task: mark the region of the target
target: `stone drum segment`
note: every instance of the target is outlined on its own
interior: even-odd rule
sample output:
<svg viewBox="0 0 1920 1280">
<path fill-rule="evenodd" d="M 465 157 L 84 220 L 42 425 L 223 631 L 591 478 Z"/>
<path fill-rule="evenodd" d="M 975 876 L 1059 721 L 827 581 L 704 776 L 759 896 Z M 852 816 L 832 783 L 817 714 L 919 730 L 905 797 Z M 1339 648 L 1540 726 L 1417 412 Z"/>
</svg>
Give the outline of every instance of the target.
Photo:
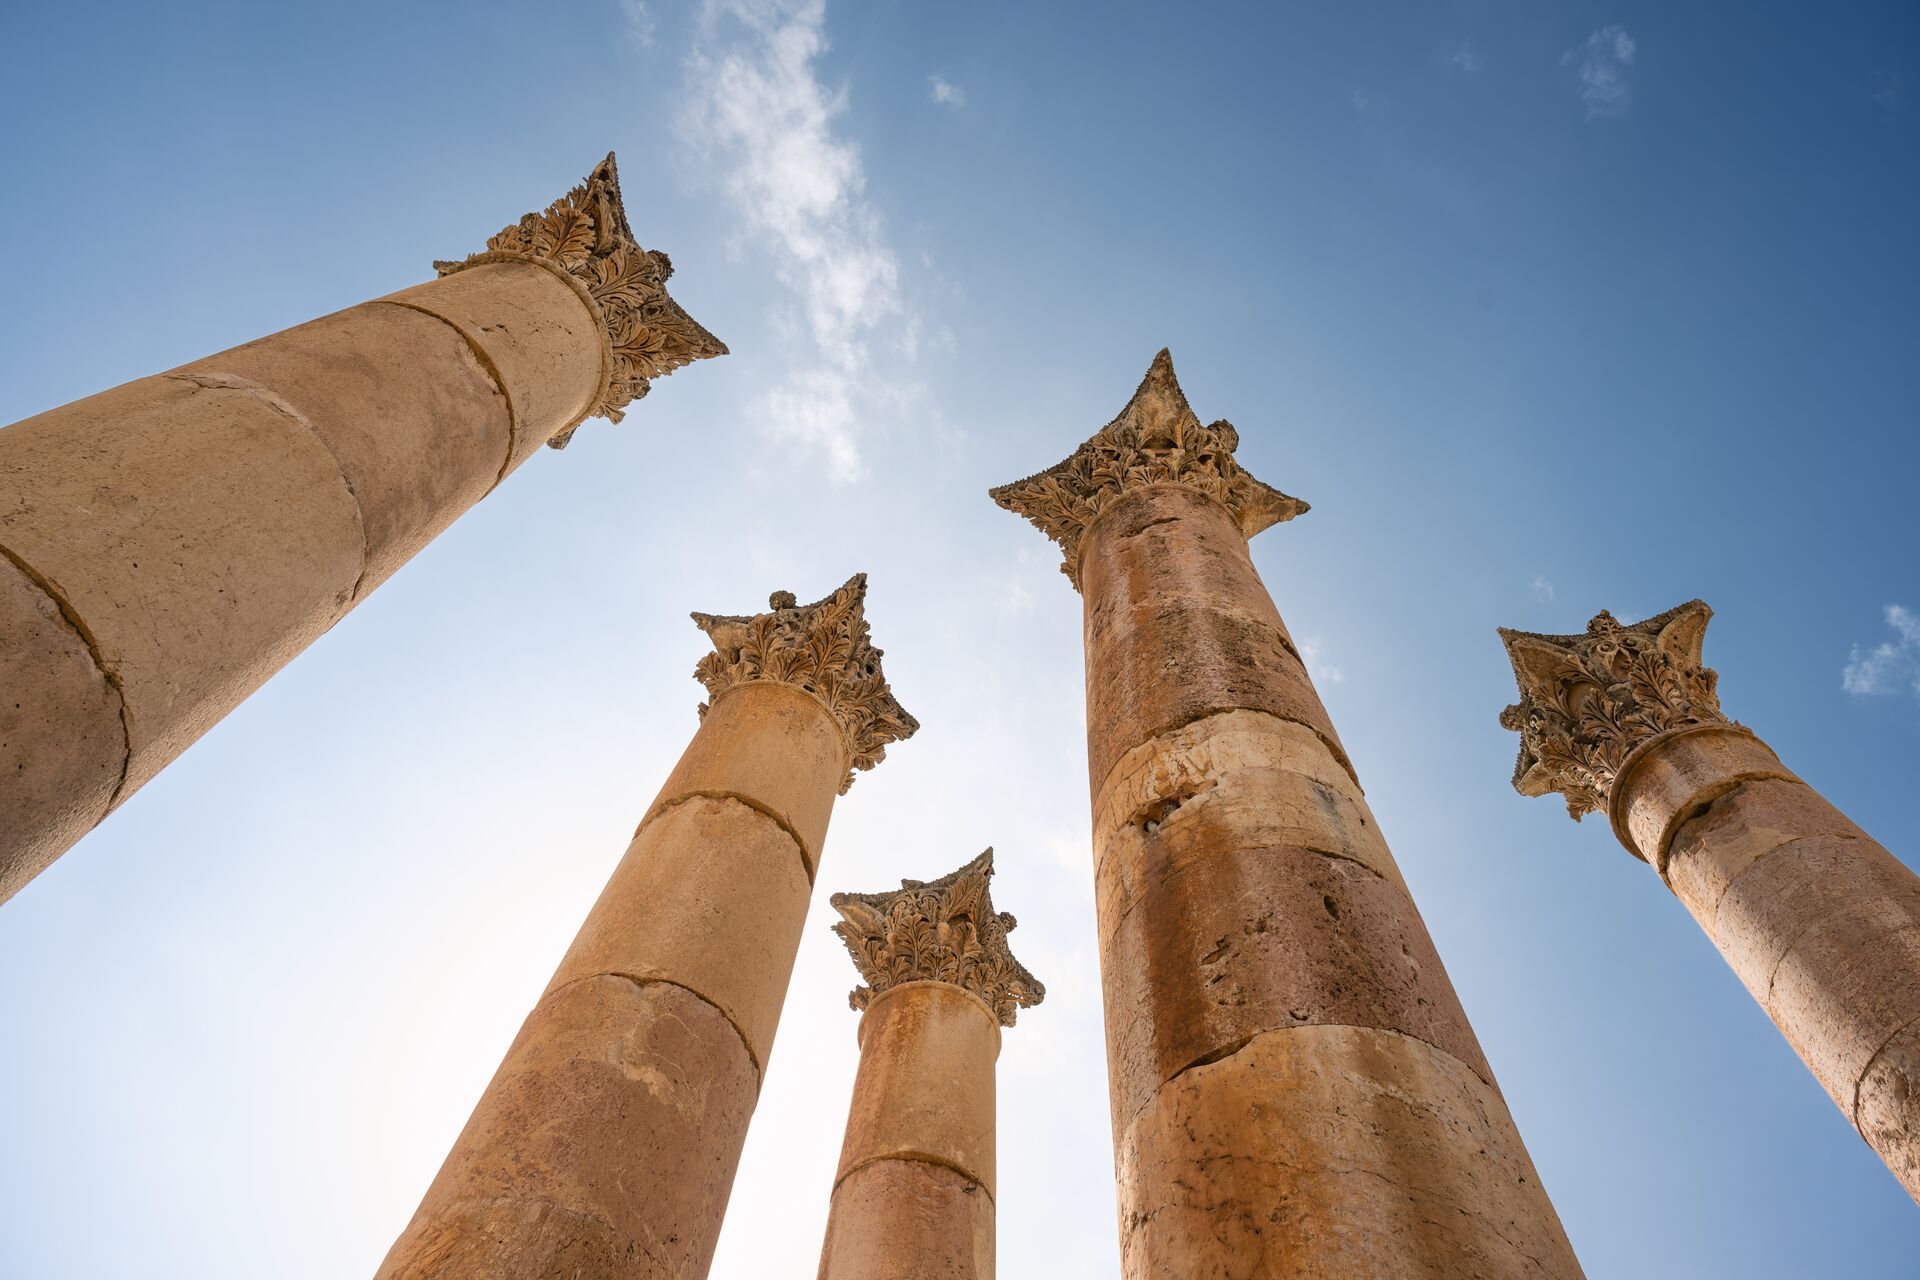
<svg viewBox="0 0 1920 1280">
<path fill-rule="evenodd" d="M 1123 412 L 1059 466 L 992 492 L 998 504 L 1028 518 L 1064 549 L 1064 571 L 1083 595 L 1093 852 L 1124 1275 L 1130 1280 L 1394 1277 L 1569 1280 L 1582 1272 L 1304 664 L 1250 558 L 1247 539 L 1308 509 L 1240 468 L 1231 423 L 1202 424 L 1189 406 L 1163 350 Z"/>
</svg>

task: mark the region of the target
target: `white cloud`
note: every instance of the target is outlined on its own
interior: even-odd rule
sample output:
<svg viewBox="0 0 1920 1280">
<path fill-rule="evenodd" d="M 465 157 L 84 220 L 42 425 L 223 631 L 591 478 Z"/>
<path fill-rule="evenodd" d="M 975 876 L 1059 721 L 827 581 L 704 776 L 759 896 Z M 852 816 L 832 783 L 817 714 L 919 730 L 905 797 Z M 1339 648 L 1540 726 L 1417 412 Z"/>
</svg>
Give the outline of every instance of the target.
<svg viewBox="0 0 1920 1280">
<path fill-rule="evenodd" d="M 1483 68 L 1485 64 L 1483 56 L 1473 49 L 1470 42 L 1464 40 L 1448 58 L 1448 62 L 1469 74 L 1477 72 Z"/>
<path fill-rule="evenodd" d="M 1843 690 L 1854 695 L 1877 695 L 1910 692 L 1920 699 L 1920 615 L 1899 605 L 1885 606 L 1885 621 L 1895 634 L 1895 639 L 1884 642 L 1863 653 L 1859 646 L 1853 646 L 1842 676 Z"/>
<path fill-rule="evenodd" d="M 865 179 L 859 146 L 837 135 L 834 125 L 847 106 L 845 90 L 822 83 L 815 62 L 826 49 L 824 0 L 708 0 L 687 69 L 692 92 L 682 120 L 684 134 L 725 176 L 727 192 L 755 243 L 765 246 L 798 314 L 795 328 L 811 347 L 757 406 L 769 435 L 818 453 L 834 481 L 853 482 L 864 473 L 859 440 L 874 410 L 897 396 L 871 369 L 879 327 L 903 317 L 897 258 L 884 239 L 878 213 L 864 198 Z"/>
<path fill-rule="evenodd" d="M 649 0 L 621 0 L 621 8 L 629 37 L 638 45 L 644 48 L 652 45 L 656 28 L 656 22 Z"/>
<path fill-rule="evenodd" d="M 1341 668 L 1319 661 L 1324 651 L 1319 637 L 1305 637 L 1298 643 L 1301 659 L 1314 679 L 1319 682 L 1334 684 L 1341 683 L 1345 677 Z"/>
<path fill-rule="evenodd" d="M 1626 70 L 1634 63 L 1637 45 L 1632 36 L 1617 24 L 1610 24 L 1591 33 L 1581 48 L 1563 54 L 1562 64 L 1576 66 L 1581 84 L 1581 96 L 1589 120 L 1624 116 L 1631 106 L 1632 93 Z"/>
<path fill-rule="evenodd" d="M 1542 601 L 1551 601 L 1555 595 L 1555 589 L 1552 583 L 1542 575 L 1536 575 L 1530 584 L 1530 590 L 1536 599 Z"/>
<path fill-rule="evenodd" d="M 933 102 L 957 110 L 963 108 L 966 102 L 966 95 L 963 88 L 936 74 L 929 76 L 930 97 Z"/>
</svg>

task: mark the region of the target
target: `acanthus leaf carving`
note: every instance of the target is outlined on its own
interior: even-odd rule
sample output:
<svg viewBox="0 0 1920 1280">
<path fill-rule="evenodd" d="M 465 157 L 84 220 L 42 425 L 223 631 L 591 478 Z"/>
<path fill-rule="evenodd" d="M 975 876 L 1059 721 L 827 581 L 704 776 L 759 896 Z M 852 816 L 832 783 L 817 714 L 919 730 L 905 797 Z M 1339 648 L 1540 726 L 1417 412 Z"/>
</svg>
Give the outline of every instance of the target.
<svg viewBox="0 0 1920 1280">
<path fill-rule="evenodd" d="M 532 259 L 558 267 L 578 282 L 598 313 L 610 348 L 611 364 L 604 393 L 581 416 L 621 421 L 625 407 L 647 395 L 652 381 L 697 360 L 728 354 L 728 348 L 698 323 L 665 290 L 673 269 L 667 254 L 642 248 L 633 237 L 624 210 L 614 156 L 611 152 L 590 176 L 543 212 L 530 213 L 487 240 L 487 249 L 457 262 L 441 261 L 434 264 L 440 276 L 489 262 Z M 578 425 L 576 421 L 547 442 L 555 449 L 565 447 Z"/>
<path fill-rule="evenodd" d="M 999 506 L 1025 517 L 1063 549 L 1063 570 L 1077 589 L 1081 539 L 1097 517 L 1125 494 L 1153 485 L 1171 485 L 1195 490 L 1225 505 L 1246 537 L 1308 511 L 1308 504 L 1259 481 L 1238 464 L 1234 456 L 1240 439 L 1234 426 L 1223 420 L 1202 426 L 1177 382 L 1169 351 L 1162 349 L 1122 412 L 1062 462 L 1039 474 L 989 490 Z"/>
<path fill-rule="evenodd" d="M 1703 724 L 1730 723 L 1719 707 L 1716 672 L 1703 665 L 1704 632 L 1713 612 L 1703 601 L 1695 600 L 1633 625 L 1622 625 L 1606 610 L 1596 615 L 1581 635 L 1547 635 L 1500 629 L 1515 674 L 1521 699 L 1501 712 L 1500 725 L 1522 735 L 1513 786 L 1526 796 L 1562 793 L 1572 818 L 1607 809 L 1621 767 L 1636 748 L 1670 731 Z"/>
<path fill-rule="evenodd" d="M 829 901 L 843 919 L 832 927 L 847 948 L 865 983 L 850 994 L 851 1007 L 863 1012 L 879 993 L 908 982 L 933 981 L 957 985 L 982 999 L 1003 1026 L 1013 1026 L 1018 1009 L 1034 1007 L 1044 999 L 1045 987 L 1011 955 L 1007 935 L 1017 925 L 1014 915 L 994 910 L 991 900 L 992 852 L 990 848 L 955 872 L 930 883 L 904 879 L 900 890 L 871 894 L 835 893 Z"/>
<path fill-rule="evenodd" d="M 820 601 L 800 606 L 792 592 L 774 592 L 767 613 L 738 616 L 693 613 L 693 620 L 712 641 L 716 651 L 701 658 L 694 672 L 713 699 L 742 683 L 761 680 L 789 684 L 806 691 L 822 703 L 841 728 L 849 749 L 850 766 L 839 791 L 843 794 L 851 787 L 855 769 L 870 770 L 884 758 L 886 744 L 910 738 L 920 725 L 894 698 L 881 664 L 883 650 L 872 646 L 864 611 L 867 581 L 863 572 Z M 711 703 L 701 703 L 699 710 L 703 719 Z"/>
</svg>

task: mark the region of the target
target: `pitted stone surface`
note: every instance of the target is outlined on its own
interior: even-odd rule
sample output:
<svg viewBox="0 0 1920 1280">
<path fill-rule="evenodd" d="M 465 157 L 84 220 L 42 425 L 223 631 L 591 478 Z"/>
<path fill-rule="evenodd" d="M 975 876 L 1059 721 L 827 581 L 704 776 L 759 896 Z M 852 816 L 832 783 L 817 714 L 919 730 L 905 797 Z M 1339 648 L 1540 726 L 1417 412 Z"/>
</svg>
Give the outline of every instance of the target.
<svg viewBox="0 0 1920 1280">
<path fill-rule="evenodd" d="M 981 1185 L 949 1168 L 916 1160 L 885 1160 L 862 1166 L 837 1186 L 819 1270 L 819 1280 L 993 1280 L 995 1273 L 995 1204 Z"/>
<path fill-rule="evenodd" d="M 548 995 L 529 1017 L 415 1216 L 377 1274 L 381 1280 L 439 1277 L 651 1277 L 703 1275 L 711 1260 L 712 1229 L 723 1211 L 757 1091 L 756 1072 L 738 1033 L 719 1011 L 679 987 L 605 976 L 580 980 Z M 583 1266 L 610 1266 L 604 1273 L 569 1270 Z"/>
<path fill-rule="evenodd" d="M 1462 1063 L 1421 1041 L 1367 1028 L 1327 1026 L 1269 1032 L 1217 1062 L 1194 1068 L 1169 1084 L 1124 1132 L 1119 1147 L 1123 1273 L 1131 1280 L 1187 1280 L 1202 1276 L 1250 1280 L 1354 1280 L 1573 1280 L 1582 1274 L 1499 1094 Z"/>
</svg>

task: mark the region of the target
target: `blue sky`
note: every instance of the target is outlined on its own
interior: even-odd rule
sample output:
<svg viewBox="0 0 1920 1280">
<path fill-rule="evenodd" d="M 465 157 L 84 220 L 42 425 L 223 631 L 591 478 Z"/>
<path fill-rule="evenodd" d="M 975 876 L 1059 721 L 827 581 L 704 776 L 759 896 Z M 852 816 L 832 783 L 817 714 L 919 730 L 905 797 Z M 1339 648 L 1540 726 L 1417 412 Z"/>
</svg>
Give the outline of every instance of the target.
<svg viewBox="0 0 1920 1280">
<path fill-rule="evenodd" d="M 895 692 L 926 727 L 843 799 L 714 1275 L 806 1274 L 816 1254 L 855 1061 L 852 969 L 829 930 L 825 893 L 942 875 L 992 843 L 1017 951 L 1049 991 L 1006 1037 L 1001 1063 L 1000 1273 L 1008 1277 L 1111 1277 L 1116 1258 L 1087 826 L 1078 604 L 1049 545 L 983 491 L 1056 461 L 1119 409 L 1157 348 L 1169 345 L 1197 412 L 1237 423 L 1245 465 L 1314 509 L 1255 541 L 1255 557 L 1295 635 L 1313 645 L 1320 686 L 1590 1276 L 1910 1277 L 1920 1218 L 1665 889 L 1598 824 L 1508 789 L 1514 741 L 1495 721 L 1513 691 L 1494 626 L 1571 632 L 1602 606 L 1632 620 L 1700 595 L 1718 610 L 1706 644 L 1728 710 L 1899 855 L 1920 848 L 1912 785 L 1920 746 L 1920 433 L 1920 19 L 1908 5 L 1463 3 L 1170 7 L 751 3 L 383 5 L 344 0 L 326 6 L 9 4 L 0 15 L 10 305 L 0 311 L 1 422 L 417 282 L 618 151 L 633 226 L 676 261 L 675 293 L 735 354 L 672 376 L 620 426 L 589 423 L 565 453 L 539 456 L 0 913 L 0 1091 L 10 1102 L 0 1186 L 0 1273 L 12 1277 L 328 1277 L 369 1273 L 400 1228 L 695 722 L 696 610 L 746 612 L 782 586 L 812 599 L 862 569 Z"/>
</svg>

